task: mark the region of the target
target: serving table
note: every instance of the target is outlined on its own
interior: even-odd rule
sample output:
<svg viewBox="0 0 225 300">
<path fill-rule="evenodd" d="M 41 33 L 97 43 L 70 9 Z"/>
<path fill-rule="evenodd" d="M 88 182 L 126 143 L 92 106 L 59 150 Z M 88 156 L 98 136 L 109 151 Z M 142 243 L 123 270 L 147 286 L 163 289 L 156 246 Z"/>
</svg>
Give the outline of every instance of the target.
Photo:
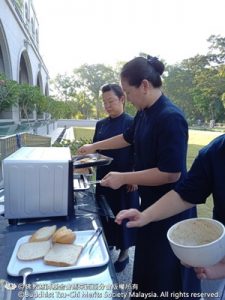
<svg viewBox="0 0 225 300">
<path fill-rule="evenodd" d="M 58 228 L 62 226 L 66 226 L 74 231 L 83 231 L 96 229 L 101 226 L 98 211 L 95 205 L 95 199 L 93 191 L 89 190 L 84 192 L 75 193 L 75 215 L 69 218 L 64 218 L 66 217 L 32 220 L 22 220 L 16 225 L 9 225 L 8 220 L 4 218 L 4 215 L 0 215 L 0 300 L 15 300 L 22 299 L 23 294 L 22 285 L 22 277 L 8 275 L 7 268 L 14 249 L 17 242 L 20 238 L 31 234 L 40 227 L 53 225 L 56 224 Z M 112 261 L 109 254 L 109 260 L 105 265 L 71 270 L 59 271 L 34 274 L 29 275 L 27 279 L 27 295 L 26 299 L 106 299 L 124 299 L 123 293 L 121 293 Z M 104 242 L 108 253 L 108 247 L 103 233 Z"/>
</svg>

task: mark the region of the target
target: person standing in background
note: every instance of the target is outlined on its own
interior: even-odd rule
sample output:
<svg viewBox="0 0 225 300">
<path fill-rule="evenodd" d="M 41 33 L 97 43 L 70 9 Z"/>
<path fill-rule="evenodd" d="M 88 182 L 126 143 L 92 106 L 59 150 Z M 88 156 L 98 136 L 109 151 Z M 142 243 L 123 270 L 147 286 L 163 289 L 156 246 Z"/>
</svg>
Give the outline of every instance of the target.
<svg viewBox="0 0 225 300">
<path fill-rule="evenodd" d="M 183 114 L 162 92 L 161 88 L 162 84 L 161 76 L 164 71 L 164 65 L 156 57 L 148 56 L 147 58 L 137 57 L 125 64 L 122 69 L 121 76 L 122 87 L 126 94 L 127 98 L 138 110 L 131 127 L 124 133 L 113 138 L 89 145 L 85 145 L 78 150 L 80 154 L 89 153 L 105 149 L 118 149 L 133 144 L 135 161 L 135 172 L 110 172 L 103 179 L 100 185 L 117 189 L 126 184 L 137 184 L 141 200 L 141 212 L 174 187 L 177 182 L 182 179 L 186 171 L 186 160 L 188 136 L 188 126 Z M 166 232 L 172 225 L 181 220 L 196 216 L 196 209 L 191 209 L 176 216 L 138 228 L 137 240 L 135 254 L 133 278 L 133 283 L 138 287 L 132 299 L 136 299 L 138 293 L 155 293 L 160 300 L 162 293 L 168 292 L 168 299 L 174 299 L 174 293 L 181 293 L 181 299 L 188 295 L 190 300 L 192 292 L 200 292 L 200 283 L 192 269 L 185 268 L 174 255 L 166 238 Z"/>
<path fill-rule="evenodd" d="M 109 116 L 97 122 L 94 135 L 93 142 L 98 142 L 122 133 L 128 128 L 130 127 L 133 121 L 133 117 L 124 112 L 125 96 L 121 87 L 117 84 L 107 84 L 102 87 L 102 91 L 103 105 L 108 115 Z M 129 261 L 129 255 L 128 251 L 129 247 L 134 246 L 136 239 L 136 229 L 128 229 L 125 223 L 122 224 L 122 227 L 116 224 L 113 219 L 102 217 L 101 219 L 104 231 L 109 247 L 115 247 L 120 250 L 119 256 L 117 260 L 114 264 L 116 272 L 121 272 L 125 267 Z M 135 191 L 134 187 L 125 185 L 116 190 L 98 185 L 96 187 L 96 200 L 100 202 L 103 195 L 112 211 L 116 215 L 121 209 L 132 208 L 139 208 L 139 196 L 137 191 Z M 113 158 L 113 159 L 110 165 L 97 167 L 97 180 L 102 179 L 105 175 L 111 171 L 126 172 L 132 171 L 134 163 L 133 158 L 133 151 L 132 146 L 127 146 L 126 148 L 114 150 L 98 151 L 102 154 Z"/>
</svg>

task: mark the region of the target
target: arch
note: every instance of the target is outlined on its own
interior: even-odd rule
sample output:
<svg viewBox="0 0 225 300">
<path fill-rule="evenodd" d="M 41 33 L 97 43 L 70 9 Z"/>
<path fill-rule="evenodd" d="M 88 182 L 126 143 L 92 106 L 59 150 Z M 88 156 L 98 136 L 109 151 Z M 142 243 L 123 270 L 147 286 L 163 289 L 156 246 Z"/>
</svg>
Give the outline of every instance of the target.
<svg viewBox="0 0 225 300">
<path fill-rule="evenodd" d="M 33 78 L 31 64 L 27 50 L 23 50 L 20 57 L 19 64 L 19 83 L 24 84 L 22 83 L 26 83 L 32 86 L 33 84 Z M 22 110 L 20 113 L 20 118 L 22 119 L 26 117 L 23 112 Z M 33 117 L 32 113 L 29 113 L 28 118 L 32 119 Z"/>
<path fill-rule="evenodd" d="M 23 50 L 20 57 L 19 64 L 19 74 L 18 78 L 19 78 L 18 82 L 21 83 L 27 83 L 31 85 L 33 85 L 33 81 L 32 70 L 30 61 L 27 50 Z"/>
<path fill-rule="evenodd" d="M 43 94 L 43 82 L 40 70 L 37 75 L 37 85 L 40 89 L 40 90 Z"/>
<path fill-rule="evenodd" d="M 1 44 L 0 46 L 0 73 L 5 74 L 5 70 L 4 63 L 3 55 L 1 47 Z"/>
<path fill-rule="evenodd" d="M 45 96 L 49 96 L 49 88 L 48 81 L 45 86 Z"/>
<path fill-rule="evenodd" d="M 0 60 L 1 60 L 0 64 L 2 64 L 2 66 L 0 72 L 3 71 L 7 78 L 12 79 L 13 79 L 12 71 L 12 67 L 10 53 L 7 40 L 2 22 L 0 21 Z"/>
</svg>

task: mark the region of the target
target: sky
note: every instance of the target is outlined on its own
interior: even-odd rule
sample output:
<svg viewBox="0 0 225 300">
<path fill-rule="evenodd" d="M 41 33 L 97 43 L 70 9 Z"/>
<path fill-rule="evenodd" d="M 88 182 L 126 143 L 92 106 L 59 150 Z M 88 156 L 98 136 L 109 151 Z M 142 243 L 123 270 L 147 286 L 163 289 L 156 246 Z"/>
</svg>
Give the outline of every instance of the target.
<svg viewBox="0 0 225 300">
<path fill-rule="evenodd" d="M 126 62 L 143 52 L 163 59 L 169 64 L 174 64 L 193 56 L 207 53 L 209 44 L 207 40 L 211 34 L 225 36 L 225 20 L 224 16 L 225 6 L 225 0 L 33 0 L 34 6 L 39 23 L 39 30 L 40 52 L 49 71 L 49 75 L 52 79 L 58 74 L 70 74 L 73 69 L 85 64 L 96 64 L 101 63 L 107 65 L 115 66 L 117 62 L 122 61 Z"/>
</svg>

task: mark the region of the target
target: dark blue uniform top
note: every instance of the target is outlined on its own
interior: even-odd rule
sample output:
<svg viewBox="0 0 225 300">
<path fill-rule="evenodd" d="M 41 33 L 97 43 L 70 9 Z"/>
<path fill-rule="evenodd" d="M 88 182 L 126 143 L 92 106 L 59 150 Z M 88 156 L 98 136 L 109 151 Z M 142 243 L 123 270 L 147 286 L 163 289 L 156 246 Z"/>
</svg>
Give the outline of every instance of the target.
<svg viewBox="0 0 225 300">
<path fill-rule="evenodd" d="M 166 97 L 163 94 L 152 106 L 137 113 L 134 120 L 133 126 L 124 133 L 124 137 L 126 141 L 134 145 L 135 159 L 135 170 L 143 170 L 157 167 L 164 172 L 181 172 L 183 178 L 186 171 L 186 159 L 188 136 L 188 125 L 181 111 Z M 189 217 L 196 216 L 196 210 L 190 210 L 176 216 L 157 222 L 151 223 L 139 229 L 138 232 L 134 266 L 133 283 L 137 283 L 140 291 L 145 292 L 156 292 L 159 298 L 161 292 L 169 292 L 169 299 L 175 299 L 171 295 L 172 291 L 179 292 L 184 292 L 199 291 L 200 284 L 192 270 L 184 269 L 172 251 L 166 237 L 167 230 L 176 222 Z M 174 187 L 174 183 L 157 186 L 138 186 L 141 199 L 141 211 L 158 200 L 163 195 Z"/>
<path fill-rule="evenodd" d="M 138 192 L 127 192 L 126 185 L 117 190 L 115 190 L 97 185 L 96 190 L 96 196 L 97 200 L 101 201 L 101 194 L 105 197 L 110 207 L 115 215 L 122 209 L 127 209 L 132 207 L 139 208 L 139 197 Z M 112 246 L 115 246 L 119 249 L 124 250 L 135 244 L 136 238 L 136 229 L 127 229 L 124 222 L 122 226 L 118 225 L 112 220 L 106 218 L 102 218 L 102 223 L 108 244 Z M 110 165 L 98 167 L 97 170 L 97 179 L 101 179 L 111 171 L 125 172 L 129 171 L 133 171 L 134 162 L 133 161 L 133 150 L 131 145 L 122 149 L 110 150 L 106 150 L 98 151 L 102 154 L 114 158 Z M 122 133 L 128 129 L 133 122 L 133 117 L 123 112 L 119 117 L 113 118 L 108 117 L 97 122 L 93 142 L 104 140 L 106 139 Z"/>
<path fill-rule="evenodd" d="M 185 201 L 195 204 L 199 204 L 204 203 L 209 195 L 212 194 L 214 203 L 213 216 L 215 219 L 221 222 L 225 225 L 225 135 L 223 134 L 215 139 L 210 143 L 199 151 L 199 153 L 194 162 L 184 181 L 183 181 L 175 187 L 175 189 Z"/>
<path fill-rule="evenodd" d="M 97 122 L 96 125 L 95 133 L 93 138 L 93 142 L 101 141 L 112 137 L 120 134 L 127 130 L 131 126 L 133 122 L 133 117 L 123 112 L 121 115 L 115 118 L 108 117 Z M 100 153 L 113 158 L 112 164 L 102 167 L 97 168 L 97 175 L 100 180 L 102 178 L 99 176 L 105 176 L 109 172 L 113 170 L 116 171 L 129 171 L 133 170 L 134 165 L 133 160 L 133 150 L 131 146 L 120 149 L 110 150 L 103 150 L 99 151 Z"/>
</svg>

